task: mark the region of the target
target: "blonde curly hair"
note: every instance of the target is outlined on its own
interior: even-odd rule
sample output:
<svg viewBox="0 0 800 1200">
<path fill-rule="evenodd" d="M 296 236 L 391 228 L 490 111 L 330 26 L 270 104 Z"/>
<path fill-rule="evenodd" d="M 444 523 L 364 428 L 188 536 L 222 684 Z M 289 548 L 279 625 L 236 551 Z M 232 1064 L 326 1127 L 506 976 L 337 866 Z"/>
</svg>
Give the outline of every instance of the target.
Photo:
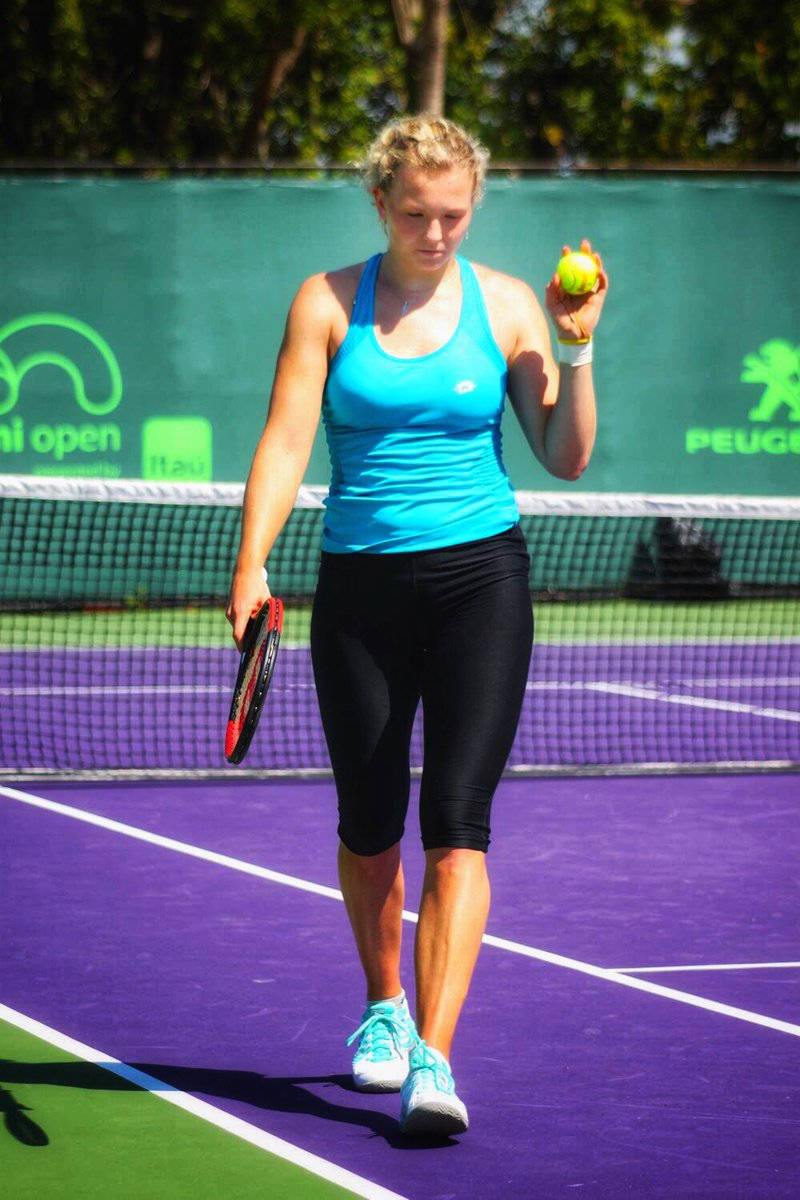
<svg viewBox="0 0 800 1200">
<path fill-rule="evenodd" d="M 473 204 L 482 198 L 489 154 L 479 141 L 455 123 L 442 117 L 423 114 L 398 118 L 385 125 L 368 149 L 360 165 L 365 188 L 372 194 L 376 189 L 387 194 L 399 170 L 403 166 L 420 167 L 426 170 L 442 170 L 452 166 L 466 166 L 471 170 L 473 178 Z"/>
</svg>

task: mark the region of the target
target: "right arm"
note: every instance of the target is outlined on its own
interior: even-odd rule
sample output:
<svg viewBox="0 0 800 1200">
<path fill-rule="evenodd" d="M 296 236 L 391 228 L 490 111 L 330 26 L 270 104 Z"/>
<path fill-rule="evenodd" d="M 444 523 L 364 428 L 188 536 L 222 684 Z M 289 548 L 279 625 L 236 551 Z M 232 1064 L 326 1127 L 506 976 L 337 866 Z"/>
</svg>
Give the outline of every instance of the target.
<svg viewBox="0 0 800 1200">
<path fill-rule="evenodd" d="M 233 637 L 240 648 L 248 619 L 270 595 L 262 574 L 262 566 L 290 513 L 308 462 L 320 416 L 322 395 L 327 374 L 333 297 L 324 276 L 313 276 L 302 285 L 291 306 L 277 363 L 266 424 L 257 446 L 244 493 L 240 543 L 233 576 L 226 615 L 233 628 Z"/>
</svg>

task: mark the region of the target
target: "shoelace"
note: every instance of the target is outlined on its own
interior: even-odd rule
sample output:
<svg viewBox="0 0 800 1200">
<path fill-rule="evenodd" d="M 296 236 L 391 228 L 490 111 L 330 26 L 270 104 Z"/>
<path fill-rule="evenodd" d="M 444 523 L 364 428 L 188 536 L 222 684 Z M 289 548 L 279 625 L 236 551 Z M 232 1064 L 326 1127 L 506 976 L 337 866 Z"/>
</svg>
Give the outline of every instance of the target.
<svg viewBox="0 0 800 1200">
<path fill-rule="evenodd" d="M 424 1086 L 428 1082 L 422 1077 L 429 1072 L 433 1077 L 433 1083 L 436 1089 L 443 1092 L 451 1093 L 455 1090 L 452 1075 L 446 1064 L 437 1056 L 433 1054 L 424 1041 L 420 1040 L 415 1051 L 415 1057 L 411 1068 L 414 1073 L 414 1086 Z"/>
<path fill-rule="evenodd" d="M 369 1056 L 373 1061 L 387 1061 L 394 1057 L 400 1048 L 409 1048 L 410 1041 L 404 1029 L 400 1011 L 393 1005 L 387 1005 L 368 1013 L 363 1022 L 347 1040 L 348 1047 L 358 1038 L 363 1035 L 363 1042 L 359 1049 L 360 1056 Z"/>
</svg>

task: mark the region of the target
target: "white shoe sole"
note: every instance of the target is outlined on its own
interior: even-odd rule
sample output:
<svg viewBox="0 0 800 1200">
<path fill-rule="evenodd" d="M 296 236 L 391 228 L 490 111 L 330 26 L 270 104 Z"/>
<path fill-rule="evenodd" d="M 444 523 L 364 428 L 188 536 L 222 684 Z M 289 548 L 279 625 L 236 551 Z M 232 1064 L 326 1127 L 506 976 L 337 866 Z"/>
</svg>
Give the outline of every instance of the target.
<svg viewBox="0 0 800 1200">
<path fill-rule="evenodd" d="M 408 1066 L 398 1063 L 395 1074 L 388 1073 L 384 1075 L 378 1074 L 363 1073 L 354 1069 L 352 1073 L 353 1082 L 356 1089 L 361 1092 L 375 1093 L 386 1092 L 396 1092 L 400 1091 L 408 1073 Z"/>
<path fill-rule="evenodd" d="M 450 1101 L 443 1099 L 429 1100 L 416 1105 L 401 1119 L 401 1132 L 411 1135 L 438 1136 L 443 1137 L 465 1132 L 469 1125 L 466 1107 L 456 1098 Z"/>
</svg>

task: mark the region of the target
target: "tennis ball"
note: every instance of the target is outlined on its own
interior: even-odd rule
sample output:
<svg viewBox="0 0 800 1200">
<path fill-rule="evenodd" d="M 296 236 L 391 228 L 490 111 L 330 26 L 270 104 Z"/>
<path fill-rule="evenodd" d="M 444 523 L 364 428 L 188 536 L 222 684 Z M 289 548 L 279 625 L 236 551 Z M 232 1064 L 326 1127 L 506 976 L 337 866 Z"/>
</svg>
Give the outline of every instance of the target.
<svg viewBox="0 0 800 1200">
<path fill-rule="evenodd" d="M 557 264 L 557 273 L 564 291 L 573 295 L 579 295 L 591 291 L 595 285 L 598 275 L 598 268 L 596 262 L 590 255 L 580 252 L 571 252 L 564 255 Z"/>
</svg>

